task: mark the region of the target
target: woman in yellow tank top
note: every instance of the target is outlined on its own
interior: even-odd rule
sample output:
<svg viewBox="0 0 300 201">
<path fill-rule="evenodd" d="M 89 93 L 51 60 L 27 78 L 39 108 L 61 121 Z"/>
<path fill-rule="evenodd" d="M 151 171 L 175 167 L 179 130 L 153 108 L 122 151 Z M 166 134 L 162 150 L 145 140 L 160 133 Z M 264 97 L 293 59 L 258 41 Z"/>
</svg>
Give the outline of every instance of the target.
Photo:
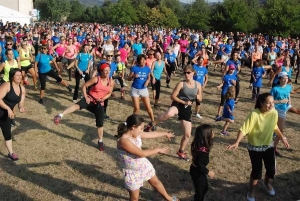
<svg viewBox="0 0 300 201">
<path fill-rule="evenodd" d="M 11 68 L 18 68 L 18 64 L 16 60 L 14 58 L 14 54 L 12 49 L 7 49 L 5 55 L 6 53 L 7 60 L 4 62 L 0 64 L 0 73 L 4 68 L 4 72 L 3 81 L 2 79 L 1 83 L 6 82 L 10 81 L 9 80 L 9 73 Z"/>
<path fill-rule="evenodd" d="M 36 91 L 37 89 L 37 84 L 36 75 L 35 71 L 31 62 L 33 57 L 32 58 L 32 54 L 28 46 L 27 47 L 27 43 L 23 41 L 21 44 L 21 48 L 19 49 L 20 61 L 22 73 L 23 81 L 24 85 L 28 85 L 28 81 L 25 79 L 26 77 L 27 72 L 29 72 L 32 76 L 35 89 Z"/>
</svg>

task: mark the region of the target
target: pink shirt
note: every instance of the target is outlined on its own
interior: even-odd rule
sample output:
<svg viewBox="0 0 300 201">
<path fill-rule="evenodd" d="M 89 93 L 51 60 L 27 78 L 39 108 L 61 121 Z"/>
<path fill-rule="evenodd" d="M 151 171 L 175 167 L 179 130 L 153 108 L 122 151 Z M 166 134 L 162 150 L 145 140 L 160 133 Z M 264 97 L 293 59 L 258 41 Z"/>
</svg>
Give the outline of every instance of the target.
<svg viewBox="0 0 300 201">
<path fill-rule="evenodd" d="M 120 56 L 121 62 L 125 63 L 127 58 L 128 54 L 127 50 L 124 48 L 122 48 L 118 51 L 120 51 Z"/>
<path fill-rule="evenodd" d="M 76 56 L 76 51 L 77 53 L 76 49 L 77 49 L 75 45 L 70 45 L 72 46 L 67 46 L 67 51 L 66 49 L 65 57 L 69 59 L 74 59 Z"/>
<path fill-rule="evenodd" d="M 186 39 L 184 40 L 180 39 L 179 41 L 180 47 L 180 51 L 184 53 L 186 53 L 188 45 L 188 41 Z"/>
</svg>

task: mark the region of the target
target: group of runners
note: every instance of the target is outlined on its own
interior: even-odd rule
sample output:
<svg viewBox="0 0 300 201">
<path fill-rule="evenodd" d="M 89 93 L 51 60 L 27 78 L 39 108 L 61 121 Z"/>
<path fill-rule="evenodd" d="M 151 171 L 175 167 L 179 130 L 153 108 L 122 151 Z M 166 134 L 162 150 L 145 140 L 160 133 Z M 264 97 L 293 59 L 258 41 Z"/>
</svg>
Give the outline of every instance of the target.
<svg viewBox="0 0 300 201">
<path fill-rule="evenodd" d="M 221 71 L 222 83 L 216 88 L 220 89 L 220 102 L 215 120 L 225 122 L 220 135 L 229 136 L 228 129 L 229 125 L 234 122 L 234 110 L 239 101 L 240 82 L 250 82 L 249 87 L 252 91 L 248 97 L 256 102 L 255 111 L 250 114 L 240 130 L 237 142 L 227 148 L 236 148 L 243 135 L 248 135 L 248 149 L 252 165 L 250 189 L 246 199 L 254 201 L 254 188 L 261 176 L 262 160 L 268 163 L 264 185 L 270 195 L 275 195 L 275 191 L 268 181 L 274 177 L 275 160 L 271 153 L 280 154 L 277 148 L 280 139 L 288 147 L 287 141 L 283 136 L 287 111 L 300 114 L 299 109 L 291 106 L 291 94 L 299 91 L 292 86 L 293 70 L 296 70 L 295 84 L 299 76 L 300 58 L 299 39 L 276 37 L 259 34 L 247 35 L 243 33 L 204 32 L 184 29 L 151 28 L 146 26 L 115 26 L 103 24 L 76 23 L 64 24 L 43 22 L 33 25 L 17 25 L 9 22 L 3 26 L 1 32 L 1 59 L 0 70 L 4 72 L 0 87 L 0 123 L 8 151 L 8 158 L 15 161 L 19 157 L 12 151 L 11 128 L 14 124 L 14 111 L 17 103 L 21 112 L 25 112 L 24 102 L 26 90 L 40 90 L 39 104 L 44 104 L 47 79 L 54 78 L 58 84 L 65 86 L 70 94 L 73 90 L 64 78 L 62 73 L 66 70 L 68 82 L 75 78 L 73 98 L 74 104 L 68 107 L 54 118 L 55 124 L 59 124 L 63 117 L 77 110 L 86 109 L 95 115 L 98 138 L 98 149 L 104 152 L 103 134 L 104 120 L 108 118 L 107 107 L 115 107 L 108 104 L 109 98 L 120 93 L 120 101 L 125 98 L 126 82 L 132 81 L 130 95 L 133 105 L 133 115 L 129 116 L 125 122 L 118 126 L 118 147 L 125 169 L 131 169 L 127 163 L 135 163 L 137 181 L 131 183 L 125 179 L 126 186 L 130 193 L 131 200 L 138 200 L 139 190 L 144 180 L 148 180 L 163 196 L 167 200 L 178 200 L 175 196 L 169 196 L 156 176 L 152 166 L 148 171 L 149 161 L 143 159 L 143 162 L 131 161 L 135 157 L 139 159 L 158 153 L 166 153 L 165 149 L 157 149 L 147 152 L 137 151 L 136 147 L 141 148 L 141 138 L 171 137 L 175 135 L 156 131 L 156 125 L 176 115 L 184 131 L 177 154 L 180 159 L 188 160 L 189 158 L 185 150 L 191 136 L 192 126 L 193 104 L 196 104 L 194 116 L 201 119 L 200 109 L 201 101 L 206 98 L 205 89 L 209 79 L 209 71 Z M 209 152 L 214 135 L 211 125 L 202 125 L 196 129 L 195 138 L 192 144 L 192 163 L 190 171 L 195 187 L 195 200 L 203 200 L 207 189 L 207 175 L 213 177 L 214 173 L 206 168 L 209 161 Z M 158 108 L 162 85 L 173 90 L 169 109 L 155 118 L 152 107 Z M 141 99 L 150 118 L 150 122 L 144 125 L 144 120 L 139 116 Z M 260 94 L 264 76 L 269 80 L 270 94 Z M 263 140 L 257 134 L 263 134 L 264 128 L 257 130 L 266 119 L 270 124 Z M 239 72 L 251 70 L 249 80 L 240 80 Z M 184 79 L 176 83 L 171 79 L 179 73 L 184 73 Z M 151 99 L 148 88 L 152 89 L 153 95 Z M 28 77 L 32 77 L 32 83 L 28 83 Z M 147 168 L 143 170 L 143 163 L 147 163 Z M 258 121 L 249 123 L 252 118 Z M 80 89 L 81 80 L 85 82 Z M 265 118 L 264 113 L 271 114 Z"/>
</svg>

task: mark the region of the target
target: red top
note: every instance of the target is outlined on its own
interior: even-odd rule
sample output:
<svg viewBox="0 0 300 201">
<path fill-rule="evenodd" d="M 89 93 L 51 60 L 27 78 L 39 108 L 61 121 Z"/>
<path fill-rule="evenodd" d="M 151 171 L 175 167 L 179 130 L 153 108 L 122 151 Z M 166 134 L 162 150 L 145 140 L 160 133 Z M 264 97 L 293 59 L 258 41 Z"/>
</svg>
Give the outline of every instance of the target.
<svg viewBox="0 0 300 201">
<path fill-rule="evenodd" d="M 103 98 L 110 92 L 111 88 L 111 79 L 108 78 L 108 83 L 105 87 L 101 82 L 100 76 L 98 76 L 98 82 L 94 85 L 92 87 L 89 92 L 89 93 L 92 97 L 92 99 L 102 99 Z M 95 101 L 97 100 L 93 100 Z"/>
</svg>

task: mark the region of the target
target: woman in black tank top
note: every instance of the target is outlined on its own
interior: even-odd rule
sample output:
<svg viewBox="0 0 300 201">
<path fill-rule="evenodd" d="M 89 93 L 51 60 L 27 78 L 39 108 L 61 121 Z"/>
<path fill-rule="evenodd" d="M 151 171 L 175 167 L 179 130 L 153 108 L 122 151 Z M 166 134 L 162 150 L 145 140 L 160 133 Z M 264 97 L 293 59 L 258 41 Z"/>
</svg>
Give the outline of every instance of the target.
<svg viewBox="0 0 300 201">
<path fill-rule="evenodd" d="M 177 84 L 175 88 L 172 93 L 171 98 L 173 101 L 171 107 L 165 113 L 161 115 L 153 122 L 148 124 L 144 131 L 152 131 L 156 130 L 156 124 L 166 120 L 178 114 L 178 120 L 180 120 L 182 126 L 184 131 L 184 133 L 181 141 L 179 150 L 177 154 L 181 159 L 188 160 L 187 154 L 184 151 L 187 144 L 191 135 L 192 127 L 191 119 L 192 111 L 192 107 L 193 101 L 198 100 L 196 101 L 202 102 L 202 88 L 199 82 L 193 80 L 193 75 L 194 77 L 195 72 L 192 66 L 188 66 L 184 68 L 184 75 L 185 79 Z"/>
<path fill-rule="evenodd" d="M 24 104 L 25 94 L 25 90 L 24 86 L 21 85 L 22 75 L 21 70 L 19 69 L 11 69 L 9 75 L 9 77 L 10 81 L 2 84 L 1 86 L 0 84 L 0 127 L 4 136 L 5 142 L 6 147 L 9 153 L 8 158 L 14 161 L 18 160 L 18 159 L 17 155 L 13 153 L 12 145 L 11 132 L 11 121 L 14 117 L 14 115 L 13 108 L 18 104 L 21 113 L 25 112 Z"/>
</svg>

